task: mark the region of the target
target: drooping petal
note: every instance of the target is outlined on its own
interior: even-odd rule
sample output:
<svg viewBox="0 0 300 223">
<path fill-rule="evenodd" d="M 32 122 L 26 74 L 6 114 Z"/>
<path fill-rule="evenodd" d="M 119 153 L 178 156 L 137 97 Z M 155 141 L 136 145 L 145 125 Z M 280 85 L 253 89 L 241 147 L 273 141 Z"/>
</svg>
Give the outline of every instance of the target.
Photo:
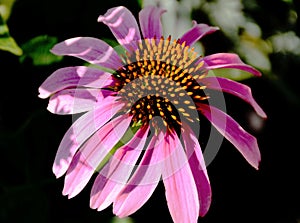
<svg viewBox="0 0 300 223">
<path fill-rule="evenodd" d="M 241 60 L 237 54 L 229 53 L 216 53 L 218 54 L 214 54 L 204 57 L 203 59 L 205 63 L 206 69 L 211 70 L 221 68 L 232 68 L 242 70 L 251 73 L 256 76 L 261 76 L 261 73 L 257 70 L 251 66 L 246 64 Z"/>
<path fill-rule="evenodd" d="M 165 143 L 164 140 L 164 136 L 161 131 L 158 136 L 154 135 L 149 144 L 146 150 L 141 162 L 136 171 L 125 187 L 118 196 L 113 206 L 113 210 L 114 214 L 122 218 L 131 214 L 138 210 L 150 198 L 158 184 L 160 179 L 161 175 L 162 162 L 164 161 L 163 148 Z"/>
<path fill-rule="evenodd" d="M 98 69 L 81 66 L 76 66 L 74 67 L 68 67 L 62 68 L 57 70 L 48 77 L 42 84 L 39 88 L 39 98 L 46 98 L 55 93 L 61 90 L 68 88 L 85 87 L 98 88 L 107 87 L 112 85 L 118 81 L 109 73 L 102 71 Z"/>
<path fill-rule="evenodd" d="M 199 40 L 206 35 L 210 34 L 220 29 L 217 27 L 212 27 L 205 24 L 197 24 L 194 20 L 193 22 L 193 27 L 184 34 L 183 35 L 180 39 L 179 42 L 181 43 L 185 42 L 186 46 L 190 46 L 197 42 Z"/>
<path fill-rule="evenodd" d="M 102 102 L 105 97 L 113 95 L 115 92 L 107 90 L 92 89 L 86 88 L 87 89 L 79 88 L 77 89 L 73 88 L 70 89 L 65 89 L 57 93 L 50 97 L 49 102 L 47 109 L 52 113 L 65 115 L 66 114 L 74 114 L 89 111 L 96 107 L 96 106 Z"/>
<path fill-rule="evenodd" d="M 207 77 L 200 80 L 204 85 L 211 89 L 217 90 L 229 93 L 234 95 L 242 99 L 250 104 L 254 109 L 257 113 L 257 114 L 263 118 L 267 117 L 265 113 L 255 100 L 252 95 L 251 88 L 245 85 L 232 80 L 226 78 L 216 77 Z"/>
<path fill-rule="evenodd" d="M 255 168 L 258 169 L 261 158 L 260 152 L 258 146 L 256 138 L 243 129 L 237 122 L 228 115 L 222 111 L 212 106 L 205 105 L 204 104 L 199 105 L 199 109 L 202 113 L 212 124 L 225 138 L 233 144 L 249 163 L 251 165 Z"/>
<path fill-rule="evenodd" d="M 92 64 L 99 65 L 111 69 L 116 70 L 122 66 L 122 63 L 120 58 L 114 49 L 102 40 L 90 37 L 78 37 L 69 39 L 57 44 L 52 48 L 51 52 L 57 55 L 62 55 L 73 56 L 84 60 Z"/>
<path fill-rule="evenodd" d="M 100 172 L 95 181 L 92 188 L 91 195 L 90 204 L 91 208 L 98 209 L 99 212 L 104 209 L 110 205 L 116 198 L 119 193 L 124 187 L 129 178 L 142 151 L 146 141 L 149 130 L 149 126 L 141 127 L 127 144 L 118 149 L 109 162 L 103 168 Z"/>
<path fill-rule="evenodd" d="M 166 198 L 170 213 L 174 222 L 175 223 L 189 222 L 190 223 L 196 223 L 199 215 L 199 208 L 200 208 L 196 185 L 185 153 L 180 142 L 176 133 L 166 137 L 167 142 L 164 148 L 164 152 L 165 157 L 163 173 L 163 182 L 165 187 L 166 193 Z M 180 169 L 176 168 L 181 165 Z M 186 160 L 185 163 L 182 161 Z"/>
<path fill-rule="evenodd" d="M 98 17 L 98 22 L 102 22 L 108 26 L 113 34 L 120 44 L 130 51 L 134 50 L 137 48 L 137 44 L 140 39 L 141 41 L 141 38 L 139 28 L 136 20 L 130 11 L 126 8 L 122 6 L 118 7 L 115 7 L 108 10 L 105 14 Z"/>
<path fill-rule="evenodd" d="M 83 115 L 75 121 L 65 134 L 59 146 L 53 165 L 53 172 L 57 178 L 61 177 L 67 170 L 71 162 L 73 157 L 76 152 L 84 142 L 108 121 L 124 106 L 122 103 L 116 102 L 117 97 L 106 97 L 101 104 L 101 107 L 98 107 L 91 111 Z"/>
<path fill-rule="evenodd" d="M 140 11 L 139 16 L 139 21 L 141 29 L 143 36 L 145 39 L 149 38 L 157 38 L 159 39 L 163 34 L 162 29 L 162 25 L 160 20 L 161 16 L 166 10 L 153 6 L 147 6 Z"/>
<path fill-rule="evenodd" d="M 129 115 L 125 114 L 120 116 L 109 122 L 100 129 L 93 135 L 92 135 L 82 147 L 79 152 L 75 155 L 74 160 L 76 160 L 73 166 L 73 160 L 67 171 L 63 191 L 63 195 L 68 195 L 68 198 L 71 198 L 75 196 L 83 189 L 90 179 L 96 169 L 101 162 L 108 154 L 112 148 L 121 138 L 124 134 L 130 124 L 131 118 Z"/>
<path fill-rule="evenodd" d="M 204 216 L 209 209 L 211 202 L 211 198 L 212 194 L 209 180 L 204 159 L 202 153 L 198 140 L 191 128 L 187 124 L 183 122 L 182 129 L 182 135 L 185 146 L 186 151 L 188 155 L 190 168 L 191 168 L 192 172 L 197 188 L 198 195 L 200 203 L 200 208 L 199 215 Z"/>
</svg>

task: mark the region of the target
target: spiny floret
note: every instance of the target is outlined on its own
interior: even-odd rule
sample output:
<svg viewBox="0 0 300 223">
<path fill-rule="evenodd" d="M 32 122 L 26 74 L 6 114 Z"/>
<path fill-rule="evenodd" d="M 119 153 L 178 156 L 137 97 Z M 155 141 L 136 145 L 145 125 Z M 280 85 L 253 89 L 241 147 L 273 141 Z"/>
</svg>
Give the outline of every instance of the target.
<svg viewBox="0 0 300 223">
<path fill-rule="evenodd" d="M 194 105 L 194 101 L 205 100 L 208 98 L 203 91 L 207 86 L 200 86 L 197 80 L 204 77 L 206 74 L 203 68 L 203 62 L 199 62 L 199 58 L 195 52 L 183 43 L 178 40 L 171 41 L 171 36 L 166 41 L 163 37 L 159 39 L 146 39 L 140 42 L 137 50 L 132 53 L 128 53 L 126 59 L 126 64 L 116 72 L 116 77 L 120 79 L 120 84 L 115 89 L 127 104 L 127 108 L 133 116 L 133 120 L 136 122 L 148 123 L 154 116 L 160 116 L 164 121 L 165 125 L 173 127 L 181 125 L 180 116 L 190 121 L 194 121 L 196 119 L 190 114 L 197 109 Z"/>
</svg>

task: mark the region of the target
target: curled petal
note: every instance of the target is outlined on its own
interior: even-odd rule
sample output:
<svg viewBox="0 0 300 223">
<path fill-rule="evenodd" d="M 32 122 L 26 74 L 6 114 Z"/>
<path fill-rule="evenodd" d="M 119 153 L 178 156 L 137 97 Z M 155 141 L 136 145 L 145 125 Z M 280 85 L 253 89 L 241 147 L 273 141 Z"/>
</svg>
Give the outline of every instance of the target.
<svg viewBox="0 0 300 223">
<path fill-rule="evenodd" d="M 93 185 L 91 193 L 90 206 L 95 209 L 102 210 L 109 206 L 116 198 L 119 193 L 124 187 L 129 178 L 142 151 L 146 141 L 149 130 L 149 126 L 147 126 L 139 129 L 130 141 L 125 145 L 119 148 L 107 164 L 103 168 L 100 172 L 95 181 Z"/>
<path fill-rule="evenodd" d="M 111 69 L 116 70 L 122 66 L 122 63 L 120 58 L 114 49 L 102 40 L 90 37 L 77 37 L 75 38 L 69 39 L 55 45 L 51 51 L 53 53 L 57 55 L 64 55 L 77 57 L 86 61 L 90 63 L 102 66 Z"/>
<path fill-rule="evenodd" d="M 211 70 L 221 68 L 232 68 L 246 71 L 247 72 L 251 73 L 256 76 L 261 76 L 261 73 L 257 70 L 251 66 L 244 63 L 241 60 L 237 54 L 229 53 L 216 53 L 218 54 L 213 54 L 205 57 L 202 59 L 205 63 L 206 69 Z"/>
<path fill-rule="evenodd" d="M 112 148 L 121 138 L 123 136 L 129 125 L 132 118 L 126 114 L 121 116 L 120 116 L 109 122 L 100 129 L 92 136 L 91 136 L 76 155 L 74 158 L 76 164 L 72 161 L 65 178 L 65 182 L 63 192 L 64 195 L 68 195 L 69 198 L 76 196 L 84 187 L 88 182 L 96 169 L 101 162 L 108 154 Z"/>
<path fill-rule="evenodd" d="M 164 163 L 164 168 L 162 173 L 163 181 L 165 187 L 167 204 L 174 223 L 181 223 L 183 222 L 196 223 L 199 215 L 199 211 L 200 207 L 198 196 L 197 189 L 186 155 L 183 149 L 180 141 L 176 133 L 165 137 L 168 142 L 164 148 L 164 154 L 167 158 L 171 152 L 172 154 L 171 159 L 166 159 Z M 182 163 L 182 162 L 185 158 L 186 162 L 183 166 Z M 182 166 L 180 169 L 177 169 L 178 164 Z"/>
<path fill-rule="evenodd" d="M 142 206 L 143 206 L 153 193 L 159 182 L 161 175 L 161 163 L 164 159 L 163 151 L 164 141 L 163 133 L 161 131 L 158 136 L 153 136 L 146 150 L 141 162 L 136 171 L 123 190 L 121 191 L 113 205 L 113 211 L 117 216 L 122 217 L 128 216 L 138 210 Z"/>
<path fill-rule="evenodd" d="M 189 30 L 181 37 L 179 42 L 181 43 L 185 42 L 186 46 L 191 46 L 206 35 L 210 34 L 220 29 L 217 27 L 212 27 L 205 24 L 197 24 L 194 20 L 194 26 Z"/>
<path fill-rule="evenodd" d="M 71 89 L 65 89 L 57 93 L 50 97 L 49 102 L 47 109 L 51 112 L 57 114 L 74 114 L 89 111 L 96 107 L 98 104 L 102 103 L 103 99 L 114 94 L 114 92 L 106 90 L 92 89 L 87 88 L 87 89 L 80 88 L 78 89 L 73 88 Z"/>
<path fill-rule="evenodd" d="M 217 77 L 207 77 L 200 80 L 204 85 L 211 89 L 217 90 L 229 93 L 234 95 L 242 99 L 251 105 L 257 113 L 257 114 L 263 118 L 267 117 L 265 113 L 255 100 L 252 95 L 251 88 L 243 84 L 225 78 Z"/>
<path fill-rule="evenodd" d="M 62 68 L 57 70 L 48 77 L 42 84 L 39 88 L 39 98 L 46 98 L 55 93 L 59 91 L 67 88 L 86 87 L 95 88 L 99 88 L 108 87 L 115 84 L 118 81 L 109 73 L 105 72 L 98 69 L 81 66 L 74 67 L 68 67 Z"/>
<path fill-rule="evenodd" d="M 260 152 L 258 146 L 256 138 L 244 130 L 238 123 L 225 113 L 218 109 L 212 106 L 209 106 L 205 104 L 198 105 L 200 111 L 225 138 L 233 144 L 249 163 L 251 165 L 255 168 L 258 169 L 261 158 Z"/>
<path fill-rule="evenodd" d="M 145 39 L 150 38 L 159 38 L 163 35 L 162 30 L 162 25 L 160 20 L 161 16 L 167 10 L 164 10 L 160 8 L 152 6 L 147 6 L 140 11 L 139 16 L 139 21 L 141 29 L 143 36 Z"/>
<path fill-rule="evenodd" d="M 130 11 L 126 8 L 122 6 L 118 7 L 115 7 L 108 10 L 105 14 L 98 17 L 98 22 L 102 22 L 108 26 L 113 34 L 120 44 L 130 51 L 136 49 L 138 41 L 142 39 L 141 38 L 139 28 L 136 20 Z"/>
<path fill-rule="evenodd" d="M 91 111 L 83 115 L 75 121 L 65 134 L 59 146 L 53 165 L 53 172 L 57 178 L 62 176 L 67 170 L 76 152 L 84 142 L 116 114 L 124 105 L 121 103 L 115 101 L 117 97 L 106 97 L 101 104 L 101 107 L 98 107 Z"/>
<path fill-rule="evenodd" d="M 199 214 L 200 216 L 204 216 L 208 212 L 211 202 L 211 198 L 212 194 L 209 180 L 204 159 L 202 153 L 198 140 L 194 133 L 187 124 L 183 122 L 182 135 L 185 146 L 189 159 L 189 163 L 197 188 L 198 195 L 200 203 L 200 207 Z"/>
</svg>

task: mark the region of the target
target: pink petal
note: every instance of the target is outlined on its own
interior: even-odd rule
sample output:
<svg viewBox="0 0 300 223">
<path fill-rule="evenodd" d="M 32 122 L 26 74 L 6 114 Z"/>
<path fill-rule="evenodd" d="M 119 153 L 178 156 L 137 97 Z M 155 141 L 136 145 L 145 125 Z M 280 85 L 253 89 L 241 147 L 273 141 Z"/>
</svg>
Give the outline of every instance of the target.
<svg viewBox="0 0 300 223">
<path fill-rule="evenodd" d="M 255 168 L 258 169 L 261 158 L 256 138 L 244 130 L 238 123 L 225 113 L 218 109 L 212 106 L 204 105 L 206 104 L 198 105 L 201 112 L 225 138 L 231 142 L 251 165 Z"/>
<path fill-rule="evenodd" d="M 93 167 L 89 165 L 89 163 L 85 161 L 85 157 L 83 156 L 82 156 L 81 152 L 78 152 L 73 158 L 66 175 L 64 185 L 63 191 L 63 195 L 69 195 L 68 197 L 69 199 L 75 196 L 85 187 L 93 173 L 94 173 L 94 169 Z"/>
<path fill-rule="evenodd" d="M 197 188 L 198 195 L 200 203 L 200 208 L 199 215 L 204 216 L 209 209 L 211 202 L 211 198 L 212 194 L 209 180 L 204 159 L 202 153 L 198 140 L 194 133 L 187 124 L 183 122 L 182 130 L 182 135 L 186 150 L 189 157 L 189 163 Z"/>
<path fill-rule="evenodd" d="M 220 29 L 217 27 L 212 27 L 205 24 L 197 24 L 194 20 L 193 22 L 193 27 L 189 30 L 181 37 L 179 42 L 181 43 L 185 42 L 186 46 L 190 46 L 192 45 L 205 36 L 205 35 L 210 34 Z"/>
<path fill-rule="evenodd" d="M 128 127 L 131 121 L 131 117 L 126 114 L 121 116 L 120 116 L 109 122 L 100 129 L 93 135 L 91 136 L 76 155 L 74 158 L 76 161 L 73 166 L 73 161 L 68 170 L 65 178 L 65 182 L 63 192 L 64 195 L 68 195 L 68 198 L 71 198 L 77 195 L 84 187 L 88 182 L 96 169 L 101 162 L 108 154 L 112 148 L 121 138 L 124 134 Z"/>
<path fill-rule="evenodd" d="M 158 136 L 154 135 L 149 144 L 146 150 L 141 162 L 138 166 L 136 171 L 125 187 L 118 196 L 113 206 L 113 210 L 114 214 L 122 218 L 129 215 L 133 213 L 143 206 L 153 193 L 159 182 L 161 175 L 161 171 L 162 163 L 164 160 L 163 152 L 164 142 L 164 137 L 161 131 Z"/>
<path fill-rule="evenodd" d="M 75 38 L 69 39 L 55 45 L 51 51 L 53 53 L 57 55 L 65 55 L 77 57 L 86 61 L 92 64 L 96 64 L 110 69 L 116 70 L 122 66 L 122 63 L 120 58 L 114 49 L 102 40 L 90 37 L 77 37 Z"/>
<path fill-rule="evenodd" d="M 76 67 L 68 67 L 62 68 L 57 70 L 48 77 L 42 84 L 39 88 L 39 98 L 46 98 L 55 93 L 61 90 L 68 88 L 85 87 L 98 88 L 107 87 L 115 84 L 118 81 L 109 73 L 105 72 L 98 69 L 81 66 Z"/>
<path fill-rule="evenodd" d="M 149 126 L 139 128 L 134 137 L 125 145 L 118 149 L 109 162 L 103 168 L 97 177 L 94 183 L 91 193 L 90 206 L 95 209 L 97 208 L 99 212 L 104 209 L 110 205 L 116 198 L 119 193 L 124 187 L 129 178 L 142 151 L 146 141 L 149 130 Z"/>
<path fill-rule="evenodd" d="M 147 6 L 140 11 L 139 16 L 139 21 L 141 29 L 143 36 L 145 39 L 149 38 L 157 38 L 159 39 L 163 34 L 162 29 L 162 25 L 160 20 L 161 16 L 166 10 L 157 7 L 151 6 Z"/>
<path fill-rule="evenodd" d="M 186 155 L 183 149 L 180 141 L 176 133 L 168 136 L 166 139 L 168 142 L 164 149 L 164 154 L 166 158 L 172 153 L 171 159 L 166 159 L 164 163 L 163 177 L 163 181 L 166 191 L 166 196 L 168 207 L 174 223 L 181 223 L 183 222 L 196 223 L 199 215 L 199 210 L 200 206 L 196 187 L 192 172 L 189 166 Z M 177 166 L 183 166 L 178 170 Z M 183 165 L 183 160 L 186 160 L 185 164 Z"/>
<path fill-rule="evenodd" d="M 251 73 L 256 76 L 261 76 L 261 73 L 257 70 L 251 66 L 246 64 L 242 62 L 238 55 L 230 53 L 216 53 L 218 54 L 214 54 L 204 57 L 203 59 L 205 63 L 206 69 L 210 70 L 214 69 L 223 68 L 232 68 L 246 71 L 247 72 Z"/>
<path fill-rule="evenodd" d="M 89 112 L 83 115 L 77 119 L 65 134 L 59 146 L 55 159 L 53 166 L 53 172 L 57 178 L 62 176 L 67 170 L 75 153 L 86 140 L 92 135 L 108 121 L 124 106 L 123 104 L 115 101 L 118 98 L 114 97 L 107 97 L 102 101 L 101 107 L 97 107 L 96 109 Z"/>
<path fill-rule="evenodd" d="M 251 90 L 252 89 L 247 86 L 242 84 L 225 78 L 217 77 L 208 77 L 200 80 L 203 84 L 207 86 L 208 88 L 225 92 L 232 94 L 242 99 L 250 104 L 254 109 L 257 113 L 257 114 L 263 118 L 267 117 L 265 113 L 262 109 L 253 98 Z"/>
<path fill-rule="evenodd" d="M 47 109 L 51 112 L 57 114 L 74 114 L 89 111 L 96 107 L 98 104 L 102 103 L 103 99 L 108 96 L 109 96 L 115 93 L 113 91 L 105 90 L 93 89 L 85 88 L 87 89 L 79 88 L 77 89 L 74 88 L 70 89 L 65 89 L 57 93 L 50 97 L 49 103 Z"/>
<path fill-rule="evenodd" d="M 103 16 L 99 16 L 98 21 L 98 22 L 102 22 L 108 26 L 113 34 L 120 44 L 130 51 L 136 49 L 138 41 L 141 39 L 139 28 L 136 20 L 131 12 L 126 8 L 122 6 L 118 7 L 115 7 L 108 10 Z"/>
</svg>

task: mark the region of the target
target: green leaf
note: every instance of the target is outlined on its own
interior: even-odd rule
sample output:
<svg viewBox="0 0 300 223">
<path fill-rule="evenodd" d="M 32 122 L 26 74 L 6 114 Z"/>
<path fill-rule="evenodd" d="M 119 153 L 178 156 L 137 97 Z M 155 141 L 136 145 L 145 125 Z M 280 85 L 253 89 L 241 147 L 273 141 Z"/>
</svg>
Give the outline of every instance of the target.
<svg viewBox="0 0 300 223">
<path fill-rule="evenodd" d="M 143 0 L 137 0 L 138 4 L 142 9 L 143 6 Z"/>
<path fill-rule="evenodd" d="M 10 36 L 8 27 L 4 21 L 1 15 L 0 16 L 0 50 L 8 51 L 9 52 L 14 54 L 18 56 L 22 55 L 22 50 L 17 44 L 14 39 Z"/>
<path fill-rule="evenodd" d="M 223 68 L 221 69 L 216 69 L 213 71 L 209 71 L 208 76 L 213 76 L 222 77 L 237 81 L 240 81 L 254 77 L 251 73 L 244 71 L 235 69 Z"/>
<path fill-rule="evenodd" d="M 20 56 L 20 62 L 24 62 L 25 58 L 30 58 L 35 66 L 38 66 L 49 65 L 56 62 L 60 62 L 63 58 L 62 56 L 57 56 L 51 53 L 50 51 L 51 49 L 57 42 L 58 41 L 56 37 L 49 36 L 45 35 L 41 35 L 33 38 L 21 46 L 22 48 L 24 53 L 23 54 L 21 58 Z"/>
<path fill-rule="evenodd" d="M 0 13 L 2 17 L 2 18 L 6 22 L 9 17 L 11 13 L 15 0 L 0 0 Z"/>
<path fill-rule="evenodd" d="M 134 223 L 133 219 L 129 217 L 122 218 L 114 217 L 113 216 L 111 223 Z"/>
</svg>

